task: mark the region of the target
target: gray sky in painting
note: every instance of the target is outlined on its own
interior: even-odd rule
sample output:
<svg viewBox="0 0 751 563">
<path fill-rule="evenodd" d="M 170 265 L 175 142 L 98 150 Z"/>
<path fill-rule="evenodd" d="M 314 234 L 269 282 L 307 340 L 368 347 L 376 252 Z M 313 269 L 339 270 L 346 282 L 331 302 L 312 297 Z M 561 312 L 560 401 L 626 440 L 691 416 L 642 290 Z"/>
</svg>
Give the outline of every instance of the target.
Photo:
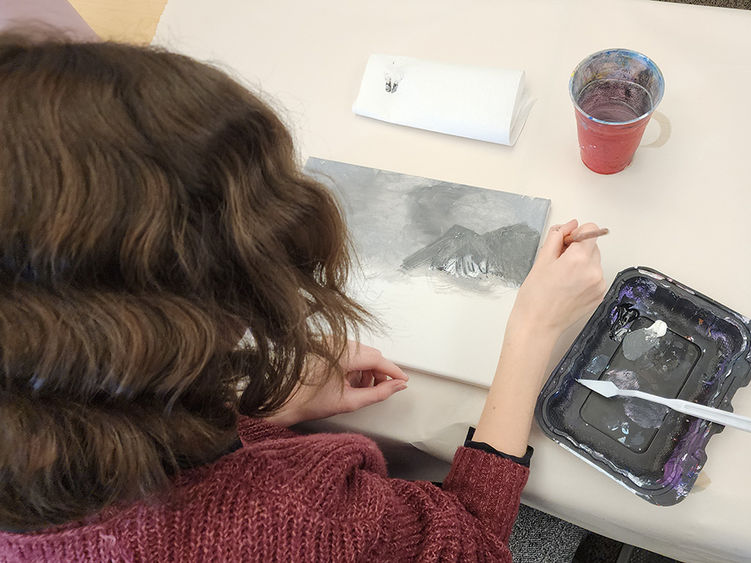
<svg viewBox="0 0 751 563">
<path fill-rule="evenodd" d="M 541 233 L 546 219 L 550 200 L 474 187 L 309 157 L 305 169 L 307 173 L 332 188 L 342 204 L 357 251 L 365 266 L 386 272 L 399 269 L 403 259 L 435 241 L 448 231 L 453 225 L 461 225 L 481 235 L 501 227 L 522 223 Z"/>
</svg>

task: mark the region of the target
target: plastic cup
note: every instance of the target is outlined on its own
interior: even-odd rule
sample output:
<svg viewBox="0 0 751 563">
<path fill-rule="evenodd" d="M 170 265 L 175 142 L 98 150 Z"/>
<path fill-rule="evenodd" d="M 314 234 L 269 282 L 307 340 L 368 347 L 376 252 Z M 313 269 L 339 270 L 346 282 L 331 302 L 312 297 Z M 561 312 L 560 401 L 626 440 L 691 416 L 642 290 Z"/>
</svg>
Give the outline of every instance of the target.
<svg viewBox="0 0 751 563">
<path fill-rule="evenodd" d="M 581 157 L 584 164 L 593 171 L 602 174 L 611 174 L 621 171 L 629 165 L 638 146 L 650 117 L 662 98 L 664 90 L 664 78 L 656 64 L 643 54 L 628 49 L 609 49 L 592 54 L 581 62 L 572 73 L 569 85 L 570 96 L 574 104 Z"/>
</svg>

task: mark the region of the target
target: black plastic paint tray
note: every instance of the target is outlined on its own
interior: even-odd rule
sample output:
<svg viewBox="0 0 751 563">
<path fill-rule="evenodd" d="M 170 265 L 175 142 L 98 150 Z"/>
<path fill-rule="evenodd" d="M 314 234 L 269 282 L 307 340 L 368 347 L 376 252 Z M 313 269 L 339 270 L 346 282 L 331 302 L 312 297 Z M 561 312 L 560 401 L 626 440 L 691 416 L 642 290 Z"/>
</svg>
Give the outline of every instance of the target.
<svg viewBox="0 0 751 563">
<path fill-rule="evenodd" d="M 748 384 L 751 377 L 751 337 L 749 319 L 649 268 L 641 267 L 626 269 L 618 275 L 599 306 L 543 388 L 537 403 L 535 416 L 542 429 L 548 436 L 638 495 L 657 505 L 672 505 L 683 499 L 689 492 L 706 460 L 705 448 L 711 436 L 724 427 L 673 411 L 663 406 L 632 398 L 603 398 L 575 381 L 579 378 L 610 380 L 622 387 L 731 410 L 731 398 L 737 389 Z"/>
</svg>

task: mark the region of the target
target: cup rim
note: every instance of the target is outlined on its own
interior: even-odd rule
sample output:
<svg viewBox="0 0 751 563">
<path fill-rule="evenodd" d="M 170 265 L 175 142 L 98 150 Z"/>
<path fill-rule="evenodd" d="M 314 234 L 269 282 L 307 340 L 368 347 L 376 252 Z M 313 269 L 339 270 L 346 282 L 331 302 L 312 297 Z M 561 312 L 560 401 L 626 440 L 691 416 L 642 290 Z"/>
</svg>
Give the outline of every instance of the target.
<svg viewBox="0 0 751 563">
<path fill-rule="evenodd" d="M 569 82 L 569 95 L 577 111 L 578 111 L 589 120 L 604 125 L 627 125 L 636 123 L 651 115 L 655 110 L 659 104 L 664 94 L 664 77 L 658 65 L 649 57 L 640 52 L 631 49 L 621 48 L 607 48 L 591 54 L 582 60 L 574 69 L 571 74 Z M 573 94 L 573 83 L 574 77 L 579 69 L 594 58 L 605 53 L 611 52 L 620 52 L 635 56 L 646 60 L 649 65 L 655 69 L 661 87 L 658 98 L 653 101 L 651 109 L 643 114 L 633 119 L 625 121 L 607 121 L 596 118 L 585 111 L 580 107 Z"/>
</svg>

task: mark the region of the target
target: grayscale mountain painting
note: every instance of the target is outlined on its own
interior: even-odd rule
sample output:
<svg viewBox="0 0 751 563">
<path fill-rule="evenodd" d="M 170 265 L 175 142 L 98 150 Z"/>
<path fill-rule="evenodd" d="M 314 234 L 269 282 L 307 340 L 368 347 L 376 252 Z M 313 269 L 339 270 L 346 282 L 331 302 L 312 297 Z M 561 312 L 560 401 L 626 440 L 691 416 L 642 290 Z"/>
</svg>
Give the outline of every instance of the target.
<svg viewBox="0 0 751 563">
<path fill-rule="evenodd" d="M 533 263 L 549 208 L 549 200 L 418 177 L 331 161 L 310 158 L 306 165 L 306 172 L 333 189 L 342 203 L 356 248 L 366 270 L 388 275 L 390 271 L 401 270 L 424 275 L 428 271 L 459 278 L 475 279 L 517 287 L 522 283 Z"/>
</svg>

